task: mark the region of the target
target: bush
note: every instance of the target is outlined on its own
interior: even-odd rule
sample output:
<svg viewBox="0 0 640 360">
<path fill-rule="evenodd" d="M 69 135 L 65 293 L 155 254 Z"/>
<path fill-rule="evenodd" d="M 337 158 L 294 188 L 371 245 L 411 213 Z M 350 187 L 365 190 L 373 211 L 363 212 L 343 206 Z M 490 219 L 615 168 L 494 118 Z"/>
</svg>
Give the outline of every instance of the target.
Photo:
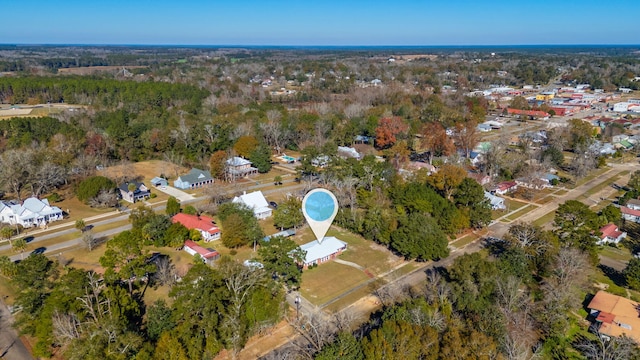
<svg viewBox="0 0 640 360">
<path fill-rule="evenodd" d="M 150 196 L 151 199 L 157 198 L 157 194 L 155 193 L 151 193 Z"/>
<path fill-rule="evenodd" d="M 47 201 L 48 200 L 50 204 L 58 202 L 63 200 L 62 196 L 60 194 L 53 192 L 55 193 L 53 193 L 47 197 Z"/>
<path fill-rule="evenodd" d="M 86 203 L 90 200 L 98 196 L 101 191 L 105 191 L 107 192 L 116 188 L 115 182 L 110 179 L 103 176 L 93 176 L 81 181 L 76 191 L 77 198 Z"/>
<path fill-rule="evenodd" d="M 231 256 L 235 256 L 237 253 L 238 252 L 234 249 L 232 249 L 231 251 L 230 249 L 230 254 Z"/>
</svg>

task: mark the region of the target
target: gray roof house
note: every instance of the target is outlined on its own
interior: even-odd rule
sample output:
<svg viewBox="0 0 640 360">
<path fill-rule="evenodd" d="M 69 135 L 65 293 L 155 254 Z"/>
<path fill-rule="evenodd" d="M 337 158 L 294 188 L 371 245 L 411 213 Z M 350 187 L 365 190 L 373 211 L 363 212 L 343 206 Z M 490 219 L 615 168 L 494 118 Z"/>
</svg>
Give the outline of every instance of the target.
<svg viewBox="0 0 640 360">
<path fill-rule="evenodd" d="M 118 188 L 119 189 L 121 198 L 126 201 L 132 203 L 149 198 L 151 193 L 149 189 L 143 183 L 135 181 L 127 182 L 120 185 Z"/>
<path fill-rule="evenodd" d="M 47 199 L 39 199 L 35 197 L 27 198 L 22 204 L 11 202 L 0 201 L 0 221 L 13 225 L 18 224 L 26 227 L 45 226 L 47 223 L 63 219 L 63 213 L 61 209 L 55 206 L 50 206 Z"/>
<path fill-rule="evenodd" d="M 195 168 L 192 168 L 188 174 L 180 176 L 174 182 L 174 187 L 181 189 L 192 189 L 210 185 L 214 183 L 214 180 L 209 171 L 206 171 Z"/>
</svg>

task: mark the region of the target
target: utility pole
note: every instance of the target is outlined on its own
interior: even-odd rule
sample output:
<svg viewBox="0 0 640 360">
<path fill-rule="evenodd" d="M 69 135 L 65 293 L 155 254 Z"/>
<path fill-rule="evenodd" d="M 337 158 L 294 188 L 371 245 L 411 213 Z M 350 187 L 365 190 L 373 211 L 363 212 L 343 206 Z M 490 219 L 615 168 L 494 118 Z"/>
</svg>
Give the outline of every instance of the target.
<svg viewBox="0 0 640 360">
<path fill-rule="evenodd" d="M 301 295 L 297 294 L 295 299 L 294 301 L 296 305 L 296 320 L 299 320 L 299 311 L 301 300 L 300 296 Z"/>
</svg>

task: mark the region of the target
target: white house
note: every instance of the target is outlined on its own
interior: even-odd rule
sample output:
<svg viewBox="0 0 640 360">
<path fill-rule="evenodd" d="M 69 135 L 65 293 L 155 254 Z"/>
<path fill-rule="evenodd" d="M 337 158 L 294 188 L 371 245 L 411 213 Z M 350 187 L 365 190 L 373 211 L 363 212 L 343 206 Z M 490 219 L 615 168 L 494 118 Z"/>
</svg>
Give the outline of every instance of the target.
<svg viewBox="0 0 640 360">
<path fill-rule="evenodd" d="M 336 258 L 340 254 L 347 248 L 347 244 L 344 242 L 334 237 L 325 237 L 321 243 L 316 240 L 302 245 L 299 247 L 306 252 L 304 263 L 302 264 L 304 268 L 326 262 Z"/>
<path fill-rule="evenodd" d="M 193 256 L 197 256 L 201 259 L 208 265 L 212 265 L 221 255 L 215 250 L 210 248 L 204 248 L 200 246 L 191 240 L 186 240 L 184 244 L 183 250 Z"/>
<path fill-rule="evenodd" d="M 620 231 L 616 224 L 610 223 L 599 229 L 601 233 L 597 242 L 598 245 L 602 245 L 608 243 L 612 243 L 616 244 L 618 243 L 627 236 L 627 233 Z"/>
<path fill-rule="evenodd" d="M 246 191 L 243 195 L 235 197 L 232 201 L 234 203 L 239 203 L 244 205 L 253 210 L 255 217 L 260 220 L 266 219 L 272 215 L 272 211 L 266 199 L 261 191 L 257 191 L 247 194 Z"/>
<path fill-rule="evenodd" d="M 47 199 L 39 199 L 35 197 L 27 198 L 22 204 L 0 201 L 0 221 L 6 223 L 13 225 L 18 224 L 24 227 L 28 227 L 43 226 L 50 222 L 64 219 L 62 209 L 54 206 L 50 206 Z"/>
<path fill-rule="evenodd" d="M 640 223 L 640 210 L 635 210 L 625 206 L 621 206 L 620 208 L 622 215 L 625 220 L 633 221 L 637 223 Z"/>
<path fill-rule="evenodd" d="M 484 193 L 485 198 L 487 198 L 491 204 L 492 210 L 502 210 L 506 209 L 506 207 L 504 203 L 504 199 L 500 197 L 494 195 L 486 191 Z"/>
<path fill-rule="evenodd" d="M 631 209 L 636 210 L 640 210 L 640 200 L 636 199 L 629 199 L 627 202 L 626 206 Z"/>
</svg>

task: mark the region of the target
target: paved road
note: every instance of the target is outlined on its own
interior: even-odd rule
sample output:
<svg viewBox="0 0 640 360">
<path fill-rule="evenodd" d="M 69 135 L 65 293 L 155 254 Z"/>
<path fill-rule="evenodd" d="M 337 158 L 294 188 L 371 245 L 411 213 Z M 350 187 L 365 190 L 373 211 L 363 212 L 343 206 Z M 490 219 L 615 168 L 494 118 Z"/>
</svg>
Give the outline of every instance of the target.
<svg viewBox="0 0 640 360">
<path fill-rule="evenodd" d="M 12 328 L 13 318 L 4 302 L 0 299 L 0 358 L 10 360 L 33 360 L 33 358 L 18 336 L 15 330 Z"/>
</svg>

